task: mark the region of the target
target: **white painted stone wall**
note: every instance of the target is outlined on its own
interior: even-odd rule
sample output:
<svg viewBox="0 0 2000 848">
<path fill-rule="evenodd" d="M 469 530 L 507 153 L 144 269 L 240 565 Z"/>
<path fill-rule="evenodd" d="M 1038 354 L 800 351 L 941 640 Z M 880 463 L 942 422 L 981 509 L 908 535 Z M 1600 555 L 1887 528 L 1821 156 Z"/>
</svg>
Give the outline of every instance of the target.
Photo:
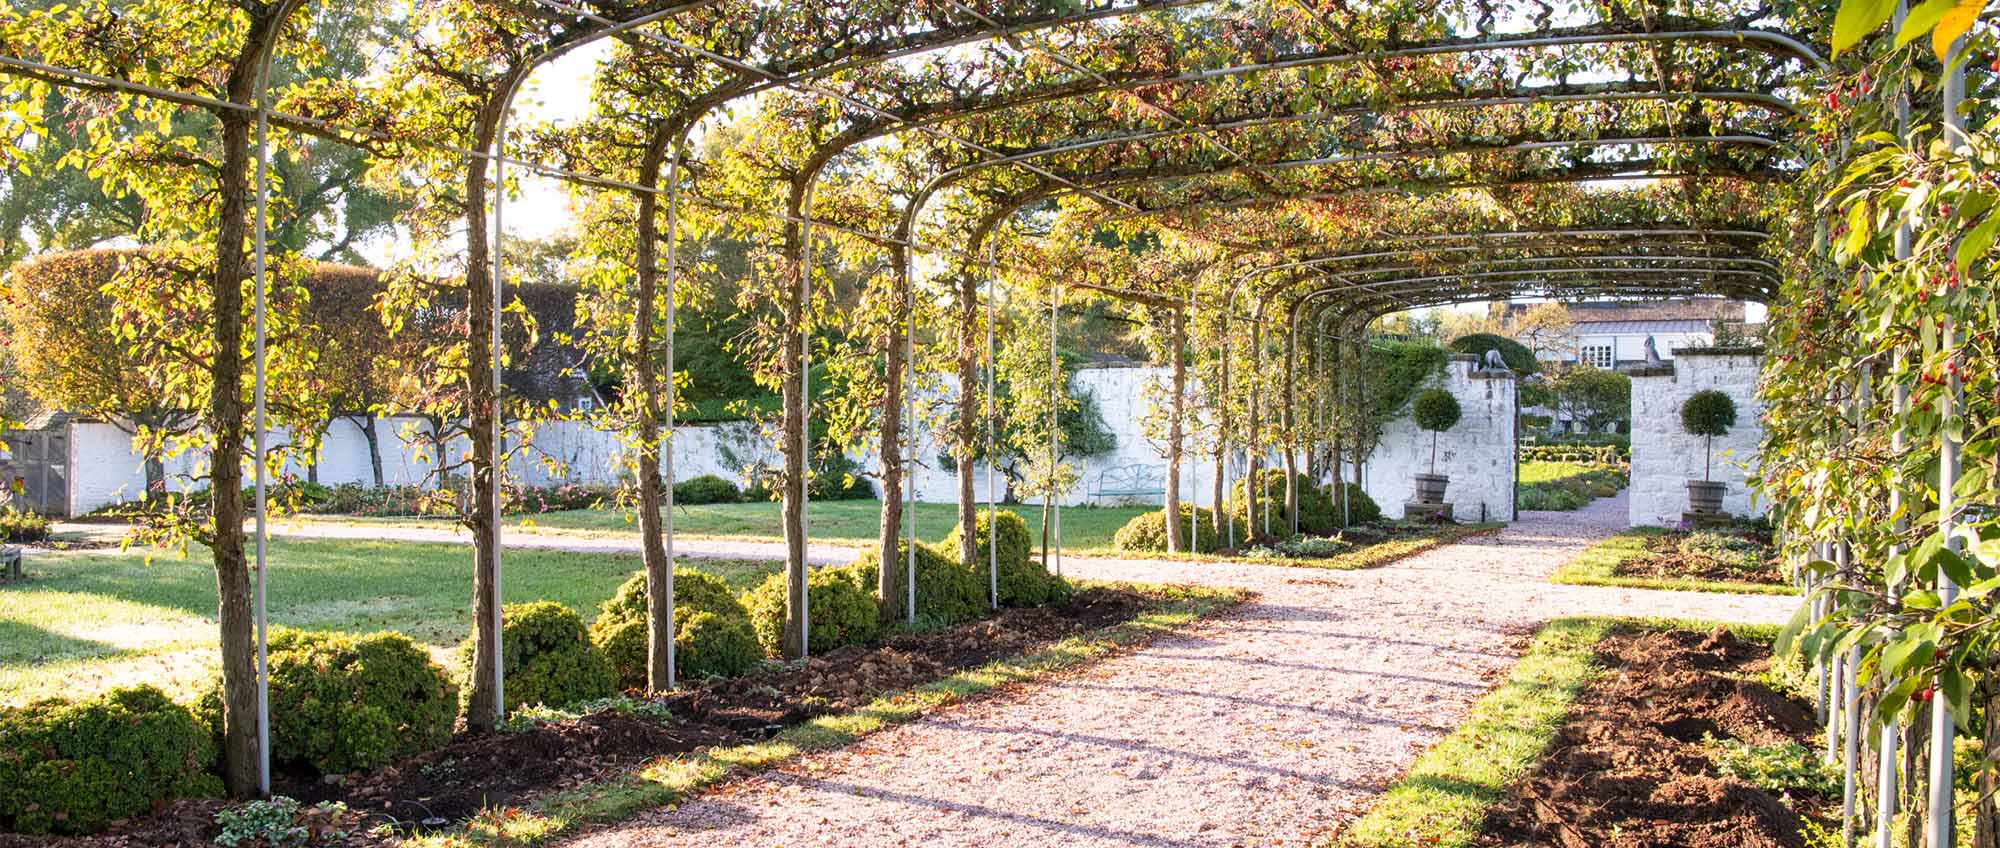
<svg viewBox="0 0 2000 848">
<path fill-rule="evenodd" d="M 1451 393 L 1461 406 L 1461 420 L 1449 430 L 1437 435 L 1436 472 L 1450 477 L 1445 500 L 1451 503 L 1458 521 L 1511 521 L 1514 505 L 1516 383 L 1511 372 L 1479 372 L 1476 357 L 1453 357 L 1435 384 Z M 1431 433 L 1419 428 L 1406 410 L 1403 416 L 1385 426 L 1381 441 L 1363 467 L 1363 488 L 1389 518 L 1402 517 L 1404 504 L 1414 498 L 1414 474 L 1428 472 L 1431 458 Z"/>
<path fill-rule="evenodd" d="M 1703 479 L 1704 438 L 1687 434 L 1681 426 L 1680 406 L 1697 391 L 1713 389 L 1727 393 L 1738 405 L 1737 423 L 1727 435 L 1714 439 L 1712 479 L 1728 484 L 1723 508 L 1732 515 L 1763 515 L 1764 506 L 1754 501 L 1746 482 L 1757 470 L 1762 410 L 1755 391 L 1762 357 L 1757 353 L 1727 352 L 1699 348 L 1678 350 L 1668 367 L 1635 373 L 1632 380 L 1632 451 L 1629 517 L 1632 526 L 1671 526 L 1679 523 L 1688 506 L 1685 482 Z"/>
<path fill-rule="evenodd" d="M 1511 451 L 1497 483 L 1485 469 L 1497 467 L 1492 444 L 1512 445 L 1514 381 L 1470 377 L 1471 363 L 1452 362 L 1447 383 L 1462 402 L 1465 418 L 1440 441 L 1439 466 L 1455 477 L 1449 494 L 1460 514 L 1477 518 L 1482 504 L 1493 517 L 1512 514 Z M 1164 446 L 1146 437 L 1150 397 L 1163 397 L 1172 371 L 1159 367 L 1084 368 L 1075 378 L 1080 388 L 1093 394 L 1116 443 L 1112 454 L 1079 463 L 1085 480 L 1062 500 L 1067 505 L 1084 505 L 1105 468 L 1141 464 L 1165 472 Z M 518 452 L 507 468 L 511 479 L 532 485 L 617 482 L 624 448 L 618 437 L 583 422 L 555 422 L 536 427 L 531 448 Z M 143 495 L 143 464 L 125 431 L 107 423 L 72 423 L 71 502 L 78 514 Z M 772 441 L 750 423 L 678 427 L 673 436 L 674 477 L 680 480 L 708 473 L 741 482 L 749 465 L 782 465 Z M 1390 516 L 1399 515 L 1420 458 L 1428 458 L 1428 436 L 1406 420 L 1392 425 L 1375 457 L 1366 466 L 1365 486 Z M 413 417 L 377 419 L 386 483 L 410 484 L 422 481 L 430 470 L 424 420 Z M 318 477 L 323 484 L 372 483 L 366 441 L 359 424 L 343 419 L 332 424 L 322 444 Z M 919 500 L 950 503 L 956 496 L 956 475 L 945 472 L 937 454 L 950 433 L 924 433 L 924 460 L 914 476 Z M 1208 449 L 1191 443 L 1179 480 L 1184 501 L 1212 507 L 1214 463 Z M 195 452 L 168 460 L 169 487 L 185 491 L 206 470 L 206 456 Z M 875 445 L 867 444 L 849 453 L 862 471 L 876 471 Z M 976 465 L 976 496 L 985 497 L 985 469 Z M 466 450 L 462 440 L 446 449 L 455 456 Z M 303 479 L 306 469 L 295 465 L 287 470 Z M 1232 459 L 1232 474 L 1241 475 L 1240 460 Z M 561 466 L 560 473 L 550 470 L 545 458 Z M 1190 393 L 1200 392 L 1199 383 L 1190 380 Z M 947 380 L 940 392 L 951 392 L 953 384 Z M 1274 454 L 1266 467 L 1281 466 Z"/>
</svg>

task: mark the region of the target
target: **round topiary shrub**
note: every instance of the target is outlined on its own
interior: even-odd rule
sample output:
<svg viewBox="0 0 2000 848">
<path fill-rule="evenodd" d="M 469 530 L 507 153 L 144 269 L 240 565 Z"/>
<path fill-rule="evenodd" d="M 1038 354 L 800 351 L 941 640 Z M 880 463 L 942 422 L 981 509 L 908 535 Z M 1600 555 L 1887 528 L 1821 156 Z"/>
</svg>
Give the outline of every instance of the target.
<svg viewBox="0 0 2000 848">
<path fill-rule="evenodd" d="M 279 629 L 269 639 L 271 743 L 273 762 L 306 766 L 322 774 L 339 774 L 376 767 L 401 757 L 432 750 L 450 739 L 458 707 L 450 678 L 422 647 L 401 633 L 383 632 L 361 635 Z M 219 679 L 200 700 L 203 713 L 219 724 L 221 709 L 221 685 Z"/>
<path fill-rule="evenodd" d="M 808 615 L 810 623 L 809 646 L 814 653 L 828 651 L 844 645 L 866 643 L 880 633 L 879 613 L 872 582 L 864 585 L 852 567 L 822 567 L 810 570 L 808 578 Z M 757 640 L 767 655 L 782 655 L 787 589 L 784 572 L 772 576 L 744 596 L 743 603 L 748 610 Z"/>
<path fill-rule="evenodd" d="M 1340 485 L 1347 501 L 1345 513 L 1345 519 L 1352 524 L 1368 524 L 1381 521 L 1383 517 L 1381 509 L 1362 487 L 1351 482 L 1345 482 Z M 1343 519 L 1343 510 L 1340 502 L 1336 500 L 1330 506 L 1334 524 L 1338 527 Z"/>
<path fill-rule="evenodd" d="M 580 615 L 559 603 L 545 601 L 503 606 L 502 615 L 502 643 L 505 707 L 509 712 L 519 706 L 539 704 L 557 706 L 611 696 L 617 689 L 610 663 L 592 643 Z M 458 648 L 461 667 L 472 669 L 473 642 L 470 638 Z"/>
<path fill-rule="evenodd" d="M 1510 370 L 1522 375 L 1534 374 L 1540 372 L 1540 363 L 1532 350 L 1514 339 L 1497 334 L 1484 332 L 1465 335 L 1451 341 L 1446 347 L 1455 353 L 1482 355 L 1491 350 L 1499 350 L 1502 359 Z"/>
<path fill-rule="evenodd" d="M 746 613 L 739 617 L 705 610 L 697 610 L 676 619 L 675 655 L 678 674 L 686 680 L 740 675 L 762 662 L 764 653 Z"/>
<path fill-rule="evenodd" d="M 1680 410 L 1684 430 L 1690 434 L 1703 437 L 1705 454 L 1704 480 L 1708 480 L 1712 469 L 1712 442 L 1714 437 L 1726 435 L 1737 419 L 1737 408 L 1733 399 L 1723 392 L 1711 389 L 1696 392 L 1685 401 Z"/>
<path fill-rule="evenodd" d="M 1049 572 L 1032 554 L 1032 541 L 1025 519 L 1011 511 L 999 511 L 997 521 L 999 531 L 998 564 L 998 596 L 1001 605 L 1011 607 L 1043 606 L 1065 601 L 1073 591 L 1067 581 Z M 991 547 L 993 514 L 985 509 L 976 513 L 974 532 L 976 553 L 973 572 L 975 585 L 980 587 L 980 598 L 987 598 L 992 579 L 990 569 L 993 558 Z M 957 543 L 963 524 L 954 526 L 940 546 L 939 553 L 949 558 L 957 557 Z"/>
<path fill-rule="evenodd" d="M 915 548 L 917 618 L 935 625 L 950 625 L 980 618 L 989 611 L 987 584 L 974 571 L 963 566 L 954 555 L 948 556 L 927 545 L 919 544 Z M 854 571 L 857 582 L 873 595 L 879 576 L 877 571 L 878 551 L 869 548 L 844 568 Z M 891 565 L 901 574 L 907 568 L 909 549 L 907 539 L 898 543 L 896 562 Z"/>
<path fill-rule="evenodd" d="M 1420 428 L 1434 433 L 1449 430 L 1461 419 L 1461 409 L 1454 396 L 1442 389 L 1432 388 L 1418 393 L 1412 402 L 1412 411 L 1415 422 Z"/>
<path fill-rule="evenodd" d="M 695 505 L 719 503 L 735 503 L 742 499 L 742 494 L 736 485 L 730 481 L 715 475 L 701 475 L 678 483 L 673 488 L 675 504 Z"/>
<path fill-rule="evenodd" d="M 740 675 L 762 660 L 747 611 L 720 577 L 693 569 L 677 568 L 674 573 L 675 659 L 677 676 L 688 679 Z M 591 626 L 591 640 L 610 662 L 620 689 L 644 689 L 647 685 L 647 610 L 645 573 L 634 573 L 611 598 L 600 606 L 600 614 Z M 709 613 L 719 621 L 740 624 L 739 634 L 715 635 L 722 629 L 720 624 L 707 624 L 704 637 L 689 635 L 696 614 Z M 728 638 L 735 635 L 746 637 L 751 649 L 746 657 L 728 649 L 717 650 L 696 644 L 710 638 Z M 725 660 L 718 663 L 704 657 Z"/>
<path fill-rule="evenodd" d="M 1167 533 L 1164 522 L 1165 509 L 1136 516 L 1113 534 L 1113 546 L 1116 550 L 1138 552 L 1165 552 L 1167 548 Z M 1182 503 L 1177 521 L 1185 528 L 1192 512 L 1196 526 L 1195 551 L 1200 552 L 1214 552 L 1221 547 L 1214 525 L 1214 512 L 1207 508 L 1197 508 Z"/>
<path fill-rule="evenodd" d="M 217 753 L 212 737 L 191 712 L 151 686 L 114 690 L 83 701 L 46 700 L 15 708 L 0 708 L 0 830 L 25 834 L 90 833 L 172 798 L 221 794 L 223 787 L 212 771 Z"/>
<path fill-rule="evenodd" d="M 1257 522 L 1251 522 L 1249 479 L 1240 480 L 1232 487 L 1231 496 L 1240 539 L 1253 524 L 1261 523 L 1265 513 L 1264 502 L 1269 501 L 1272 530 L 1282 535 L 1291 535 L 1289 526 L 1281 527 L 1285 498 L 1285 472 L 1281 469 L 1264 469 L 1261 473 L 1262 487 L 1257 490 L 1258 502 L 1255 509 Z M 1317 534 L 1331 533 L 1341 527 L 1341 515 L 1338 505 L 1330 497 L 1326 486 L 1314 482 L 1303 473 L 1295 476 L 1295 484 L 1299 494 L 1300 532 Z M 1358 524 L 1362 520 L 1357 514 L 1355 520 Z"/>
</svg>

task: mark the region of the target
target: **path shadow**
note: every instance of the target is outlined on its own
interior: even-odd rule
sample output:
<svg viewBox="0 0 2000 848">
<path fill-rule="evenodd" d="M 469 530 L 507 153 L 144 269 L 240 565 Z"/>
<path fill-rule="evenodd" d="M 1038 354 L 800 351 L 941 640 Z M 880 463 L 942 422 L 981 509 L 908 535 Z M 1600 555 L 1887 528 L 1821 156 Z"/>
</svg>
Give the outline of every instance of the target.
<svg viewBox="0 0 2000 848">
<path fill-rule="evenodd" d="M 127 651 L 110 643 L 64 635 L 35 625 L 13 620 L 0 619 L 0 667 L 34 665 L 63 660 L 107 658 Z"/>
</svg>

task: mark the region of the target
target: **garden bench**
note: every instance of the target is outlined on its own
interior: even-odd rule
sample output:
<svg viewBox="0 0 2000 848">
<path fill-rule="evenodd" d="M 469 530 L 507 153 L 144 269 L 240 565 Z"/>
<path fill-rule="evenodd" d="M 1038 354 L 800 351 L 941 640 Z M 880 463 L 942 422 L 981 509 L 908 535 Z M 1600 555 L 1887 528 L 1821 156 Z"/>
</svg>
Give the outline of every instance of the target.
<svg viewBox="0 0 2000 848">
<path fill-rule="evenodd" d="M 1099 473 L 1095 487 L 1088 493 L 1092 502 L 1107 498 L 1113 499 L 1164 496 L 1165 488 L 1162 471 L 1156 466 L 1130 465 L 1107 468 Z"/>
<path fill-rule="evenodd" d="M 23 553 L 21 547 L 0 545 L 0 577 L 10 581 L 20 581 L 23 577 Z"/>
</svg>

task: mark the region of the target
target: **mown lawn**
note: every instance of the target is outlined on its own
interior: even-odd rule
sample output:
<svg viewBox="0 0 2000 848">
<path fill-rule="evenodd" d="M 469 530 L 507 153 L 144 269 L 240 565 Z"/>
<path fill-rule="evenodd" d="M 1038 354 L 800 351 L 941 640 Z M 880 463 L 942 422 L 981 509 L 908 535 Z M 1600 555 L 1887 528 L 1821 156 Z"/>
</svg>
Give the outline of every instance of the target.
<svg viewBox="0 0 2000 848">
<path fill-rule="evenodd" d="M 780 504 L 773 502 L 678 505 L 673 510 L 674 529 L 680 535 L 777 541 L 782 539 Z M 870 499 L 814 502 L 809 505 L 808 532 L 813 541 L 862 545 L 878 538 L 881 502 Z M 1157 511 L 1157 507 L 1065 507 L 1060 523 L 1065 548 L 1086 549 L 1109 548 L 1113 534 L 1138 514 Z M 561 511 L 509 517 L 510 526 L 531 525 L 536 529 L 591 534 L 637 533 L 636 514 L 626 510 L 600 508 Z M 943 541 L 957 521 L 957 507 L 947 503 L 918 503 L 915 515 L 919 537 L 930 541 Z M 404 518 L 361 518 L 337 516 L 308 516 L 301 520 L 427 526 L 447 526 L 445 521 Z M 1037 505 L 1002 506 L 1024 517 L 1038 546 L 1040 538 L 1042 511 Z"/>
<path fill-rule="evenodd" d="M 73 696 L 117 685 L 153 683 L 182 696 L 206 684 L 215 662 L 215 579 L 204 550 L 194 549 L 186 559 L 159 552 L 150 563 L 142 552 L 79 552 L 31 557 L 27 581 L 0 585 L 0 703 L 15 703 L 58 694 Z M 341 540 L 273 540 L 270 545 L 269 610 L 273 624 L 318 630 L 399 630 L 429 647 L 449 665 L 451 649 L 471 631 L 471 551 L 466 546 Z M 509 549 L 503 560 L 503 589 L 506 601 L 555 600 L 578 610 L 587 618 L 639 564 L 636 556 Z M 690 565 L 722 576 L 741 592 L 778 568 L 777 563 L 693 561 Z"/>
<path fill-rule="evenodd" d="M 1528 485 L 1553 482 L 1582 475 L 1598 467 L 1592 464 L 1569 462 L 1522 462 L 1520 466 L 1520 484 Z"/>
</svg>

